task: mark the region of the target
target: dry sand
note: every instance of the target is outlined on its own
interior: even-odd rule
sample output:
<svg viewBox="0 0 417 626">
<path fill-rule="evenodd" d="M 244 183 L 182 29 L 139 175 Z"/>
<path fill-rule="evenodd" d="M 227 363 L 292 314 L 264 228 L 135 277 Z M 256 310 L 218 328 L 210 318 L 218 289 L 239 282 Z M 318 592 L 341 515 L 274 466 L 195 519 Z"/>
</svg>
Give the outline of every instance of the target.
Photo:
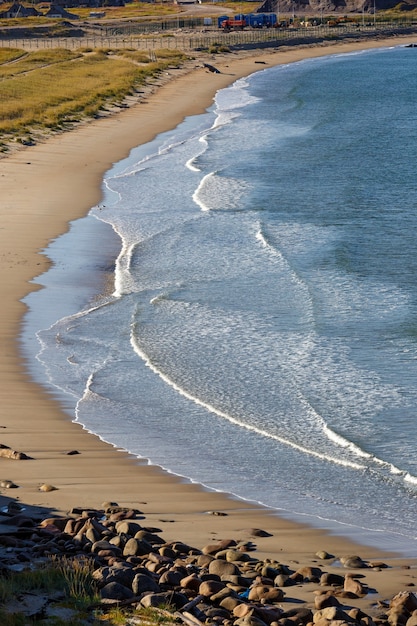
<svg viewBox="0 0 417 626">
<path fill-rule="evenodd" d="M 114 163 L 127 156 L 131 149 L 150 140 L 158 133 L 175 127 L 185 116 L 202 112 L 212 103 L 215 92 L 239 78 L 269 66 L 296 61 L 306 57 L 353 51 L 359 49 L 416 42 L 414 37 L 407 38 L 289 49 L 277 52 L 230 54 L 212 61 L 223 73 L 209 73 L 200 65 L 159 87 L 146 101 L 107 118 L 86 124 L 71 132 L 53 137 L 42 144 L 22 150 L 0 161 L 0 244 L 2 267 L 2 294 L 0 374 L 1 396 L 0 443 L 30 455 L 34 460 L 17 461 L 0 459 L 0 479 L 12 479 L 20 489 L 0 495 L 0 505 L 13 496 L 23 503 L 43 507 L 47 514 L 63 514 L 73 507 L 100 507 L 104 501 L 117 501 L 119 505 L 136 507 L 144 512 L 148 525 L 160 527 L 166 540 L 181 540 L 199 548 L 215 539 L 230 537 L 239 539 L 247 535 L 245 528 L 264 528 L 273 536 L 256 540 L 259 557 L 270 556 L 288 564 L 294 561 L 301 563 L 311 562 L 317 550 L 323 549 L 337 556 L 355 553 L 366 559 L 383 559 L 392 566 L 379 572 L 367 572 L 367 582 L 378 590 L 378 594 L 360 601 L 365 609 L 377 600 L 409 587 L 416 575 L 415 562 L 407 562 L 411 569 L 402 568 L 403 559 L 368 547 L 358 546 L 343 538 L 281 519 L 268 510 L 186 482 L 108 445 L 70 421 L 53 397 L 31 381 L 19 350 L 18 336 L 25 307 L 20 301 L 35 286 L 30 284 L 31 279 L 48 268 L 48 259 L 41 253 L 49 241 L 67 230 L 68 221 L 85 215 L 92 206 L 100 202 L 102 176 Z M 58 490 L 47 493 L 39 492 L 41 483 L 53 484 Z M 312 600 L 311 592 L 302 587 L 299 593 L 306 599 Z M 70 450 L 78 450 L 81 454 L 70 456 L 64 453 Z M 213 511 L 225 512 L 226 516 L 210 515 Z"/>
</svg>

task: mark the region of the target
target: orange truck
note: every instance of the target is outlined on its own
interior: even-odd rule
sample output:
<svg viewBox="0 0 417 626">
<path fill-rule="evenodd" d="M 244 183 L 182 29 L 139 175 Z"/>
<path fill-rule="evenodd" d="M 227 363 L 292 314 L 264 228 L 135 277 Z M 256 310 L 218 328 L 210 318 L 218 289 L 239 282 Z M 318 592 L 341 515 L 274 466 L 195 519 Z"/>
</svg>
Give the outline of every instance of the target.
<svg viewBox="0 0 417 626">
<path fill-rule="evenodd" d="M 228 18 L 222 21 L 220 25 L 224 30 L 243 30 L 243 28 L 248 25 L 247 24 L 246 20 L 243 15 L 242 17 Z"/>
</svg>

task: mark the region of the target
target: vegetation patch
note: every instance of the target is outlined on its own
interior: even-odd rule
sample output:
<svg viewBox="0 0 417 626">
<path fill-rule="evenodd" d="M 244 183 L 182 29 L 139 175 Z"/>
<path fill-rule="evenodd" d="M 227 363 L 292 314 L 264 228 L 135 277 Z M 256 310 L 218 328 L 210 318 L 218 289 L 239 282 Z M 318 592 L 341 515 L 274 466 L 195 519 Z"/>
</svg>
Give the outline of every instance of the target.
<svg viewBox="0 0 417 626">
<path fill-rule="evenodd" d="M 13 48 L 0 48 L 0 66 L 7 63 L 11 63 L 24 56 L 27 54 L 24 50 L 21 50 Z"/>
<path fill-rule="evenodd" d="M 28 135 L 32 137 L 45 129 L 61 130 L 84 119 L 95 117 L 108 106 L 121 103 L 126 96 L 134 94 L 137 89 L 174 63 L 178 65 L 188 57 L 181 52 L 170 50 L 157 50 L 152 53 L 152 60 L 147 53 L 138 51 L 99 49 L 88 52 L 56 48 L 26 53 L 20 50 L 3 49 L 0 58 L 0 140 L 6 143 L 16 139 L 24 143 L 21 138 Z"/>
<path fill-rule="evenodd" d="M 80 57 L 82 55 L 69 50 L 63 49 L 52 49 L 48 50 L 44 50 L 27 53 L 22 53 L 22 51 L 15 51 L 21 54 L 13 59 L 2 61 L 0 54 L 0 62 L 2 65 L 0 68 L 0 78 L 3 80 L 8 77 L 33 71 L 53 64 L 60 63 Z"/>
<path fill-rule="evenodd" d="M 209 47 L 208 51 L 210 54 L 227 53 L 231 52 L 230 47 L 223 44 L 218 43 L 214 43 Z"/>
<path fill-rule="evenodd" d="M 95 581 L 92 575 L 94 568 L 94 560 L 84 556 L 69 557 L 64 555 L 59 557 L 52 556 L 35 569 L 28 569 L 21 572 L 10 572 L 0 575 L 0 622 L 2 626 L 28 626 L 32 624 L 58 626 L 71 624 L 72 626 L 101 625 L 106 624 L 113 626 L 129 624 L 132 618 L 144 626 L 170 626 L 176 621 L 172 607 L 151 608 L 135 608 L 128 606 L 124 608 L 115 605 L 107 607 L 102 604 Z"/>
</svg>

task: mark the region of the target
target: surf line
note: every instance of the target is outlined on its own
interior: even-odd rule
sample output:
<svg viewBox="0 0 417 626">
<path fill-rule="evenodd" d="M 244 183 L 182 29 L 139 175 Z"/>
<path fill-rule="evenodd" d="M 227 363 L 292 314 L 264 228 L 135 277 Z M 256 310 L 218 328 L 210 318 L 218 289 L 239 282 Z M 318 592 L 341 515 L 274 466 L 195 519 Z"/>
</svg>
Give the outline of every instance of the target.
<svg viewBox="0 0 417 626">
<path fill-rule="evenodd" d="M 130 342 L 134 351 L 144 361 L 146 365 L 166 383 L 181 395 L 189 400 L 233 424 L 267 438 L 272 439 L 308 455 L 330 462 L 357 470 L 366 470 L 364 465 L 350 461 L 335 458 L 306 448 L 276 435 L 274 435 L 256 427 L 244 423 L 239 420 L 192 395 L 176 383 L 154 365 L 151 360 L 141 347 L 136 338 L 136 330 L 138 326 L 137 322 L 131 324 Z"/>
<path fill-rule="evenodd" d="M 217 171 L 212 171 L 204 176 L 200 182 L 196 190 L 193 194 L 192 198 L 195 203 L 200 207 L 201 211 L 206 211 L 204 212 L 210 211 L 210 207 L 204 204 L 199 198 L 199 193 L 204 186 L 207 180 L 211 178 L 216 175 Z"/>
</svg>

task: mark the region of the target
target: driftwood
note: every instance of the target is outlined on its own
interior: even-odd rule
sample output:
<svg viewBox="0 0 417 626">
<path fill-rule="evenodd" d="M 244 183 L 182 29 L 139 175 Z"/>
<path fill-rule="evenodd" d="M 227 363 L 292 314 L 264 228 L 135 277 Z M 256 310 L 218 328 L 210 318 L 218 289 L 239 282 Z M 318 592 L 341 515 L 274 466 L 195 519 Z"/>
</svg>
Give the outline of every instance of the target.
<svg viewBox="0 0 417 626">
<path fill-rule="evenodd" d="M 191 613 L 187 612 L 183 613 L 178 611 L 174 613 L 174 617 L 178 618 L 187 626 L 204 626 L 204 624 L 193 615 Z"/>
<path fill-rule="evenodd" d="M 203 595 L 199 595 L 191 601 L 185 605 L 180 609 L 183 612 L 188 612 L 190 611 L 205 598 L 204 597 Z"/>
<path fill-rule="evenodd" d="M 215 73 L 221 73 L 219 69 L 212 65 L 207 63 L 203 63 L 204 67 L 206 67 L 210 72 Z"/>
</svg>

